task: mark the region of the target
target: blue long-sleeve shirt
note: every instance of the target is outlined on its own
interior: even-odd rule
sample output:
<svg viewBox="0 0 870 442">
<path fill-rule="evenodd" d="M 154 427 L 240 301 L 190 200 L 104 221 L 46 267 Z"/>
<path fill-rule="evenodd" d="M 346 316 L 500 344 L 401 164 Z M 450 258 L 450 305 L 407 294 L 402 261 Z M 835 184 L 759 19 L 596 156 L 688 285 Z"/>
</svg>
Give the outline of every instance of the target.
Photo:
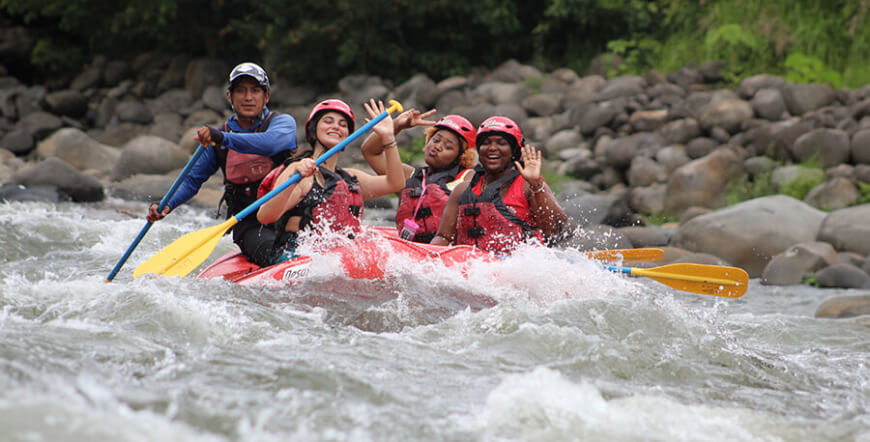
<svg viewBox="0 0 870 442">
<path fill-rule="evenodd" d="M 256 154 L 266 156 L 273 156 L 284 150 L 296 148 L 296 123 L 294 118 L 288 114 L 281 114 L 273 117 L 266 131 L 254 133 L 263 121 L 259 121 L 246 131 L 239 126 L 235 113 L 226 123 L 232 132 L 223 132 L 224 138 L 222 145 L 242 153 Z M 202 184 L 220 169 L 213 147 L 209 146 L 198 159 L 171 199 L 167 204 L 173 209 L 186 202 L 198 192 Z M 270 113 L 266 107 L 263 114 L 264 118 Z"/>
</svg>

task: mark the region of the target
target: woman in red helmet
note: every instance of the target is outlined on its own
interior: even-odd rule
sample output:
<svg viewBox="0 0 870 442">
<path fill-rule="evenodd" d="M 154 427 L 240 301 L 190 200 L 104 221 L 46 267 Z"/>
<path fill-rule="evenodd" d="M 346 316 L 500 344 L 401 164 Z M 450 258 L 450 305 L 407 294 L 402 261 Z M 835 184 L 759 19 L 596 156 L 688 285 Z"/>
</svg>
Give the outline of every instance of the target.
<svg viewBox="0 0 870 442">
<path fill-rule="evenodd" d="M 437 231 L 442 214 L 452 191 L 459 183 L 470 179 L 472 175 L 471 170 L 477 160 L 474 148 L 476 133 L 474 126 L 464 117 L 457 115 L 448 115 L 435 122 L 425 119 L 436 111 L 432 110 L 422 114 L 418 111 L 412 109 L 402 114 L 396 119 L 395 133 L 419 125 L 431 126 L 425 132 L 426 137 L 423 149 L 425 156 L 426 167 L 418 168 L 404 164 L 405 187 L 401 192 L 396 217 L 397 229 L 403 238 L 418 242 L 430 242 Z M 385 160 L 383 152 L 378 146 L 384 145 L 378 134 L 371 134 L 362 147 L 363 155 L 371 167 L 379 174 L 385 173 Z"/>
<path fill-rule="evenodd" d="M 476 142 L 480 165 L 475 170 L 475 174 L 471 181 L 459 184 L 450 196 L 437 233 L 431 242 L 438 245 L 467 244 L 496 253 L 509 253 L 520 243 L 535 238 L 541 241 L 546 237 L 552 237 L 560 233 L 567 221 L 567 217 L 541 175 L 541 153 L 532 146 L 526 145 L 519 126 L 512 120 L 506 117 L 495 116 L 484 121 L 477 130 Z"/>
<path fill-rule="evenodd" d="M 264 194 L 299 171 L 302 178 L 261 206 L 256 217 L 264 225 L 272 224 L 278 233 L 272 260 L 273 264 L 292 257 L 299 231 L 310 226 L 319 229 L 359 231 L 364 201 L 396 192 L 404 185 L 404 176 L 393 133 L 393 120 L 388 115 L 372 128 L 383 141 L 382 147 L 385 153 L 385 175 L 371 175 L 356 169 L 344 169 L 337 167 L 338 154 L 331 156 L 319 168 L 311 157 L 289 159 L 280 167 L 273 170 L 260 187 L 260 195 Z M 313 156 L 318 157 L 345 139 L 354 130 L 354 116 L 350 107 L 341 100 L 331 99 L 320 103 L 313 108 L 306 123 L 306 139 L 313 149 Z M 363 105 L 372 119 L 385 111 L 383 103 L 372 100 Z"/>
</svg>

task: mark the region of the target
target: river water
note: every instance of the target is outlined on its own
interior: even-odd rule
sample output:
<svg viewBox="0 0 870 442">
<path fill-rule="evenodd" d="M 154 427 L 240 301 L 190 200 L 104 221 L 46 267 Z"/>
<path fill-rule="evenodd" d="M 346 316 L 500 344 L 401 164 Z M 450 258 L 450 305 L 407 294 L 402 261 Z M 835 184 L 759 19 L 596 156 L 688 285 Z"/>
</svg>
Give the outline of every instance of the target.
<svg viewBox="0 0 870 442">
<path fill-rule="evenodd" d="M 819 440 L 870 441 L 870 319 L 816 320 L 812 313 L 824 299 L 853 292 L 802 287 L 766 287 L 753 280 L 744 298 L 728 299 L 675 291 L 653 281 L 608 273 L 586 259 L 568 263 L 547 250 L 527 249 L 508 261 L 476 265 L 466 278 L 444 268 L 407 262 L 391 262 L 391 277 L 381 281 L 351 281 L 340 276 L 330 256 L 314 260 L 310 280 L 291 288 L 241 287 L 224 281 L 131 276 L 135 267 L 185 233 L 218 224 L 206 211 L 182 208 L 153 227 L 112 284 L 103 281 L 143 225 L 144 204 L 113 200 L 97 204 L 0 203 L 0 210 L 0 406 L 0 441 L 299 441 L 510 440 L 793 441 Z M 230 238 L 224 238 L 209 261 L 232 249 Z"/>
</svg>

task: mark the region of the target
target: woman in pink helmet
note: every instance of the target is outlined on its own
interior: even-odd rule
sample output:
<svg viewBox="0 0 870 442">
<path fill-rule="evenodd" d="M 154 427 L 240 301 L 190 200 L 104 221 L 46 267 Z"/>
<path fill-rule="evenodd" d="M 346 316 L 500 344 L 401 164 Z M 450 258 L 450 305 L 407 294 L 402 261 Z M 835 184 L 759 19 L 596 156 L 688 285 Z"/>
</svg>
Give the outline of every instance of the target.
<svg viewBox="0 0 870 442">
<path fill-rule="evenodd" d="M 521 243 L 534 238 L 543 242 L 546 237 L 552 237 L 560 233 L 567 221 L 567 217 L 541 175 L 541 153 L 532 146 L 526 145 L 520 128 L 512 119 L 496 116 L 486 120 L 478 127 L 476 141 L 479 158 L 479 164 L 471 181 L 460 183 L 450 196 L 437 233 L 431 243 L 440 245 L 467 244 L 496 253 L 509 253 Z"/>
<path fill-rule="evenodd" d="M 385 153 L 385 175 L 372 175 L 356 169 L 344 169 L 337 167 L 338 154 L 332 156 L 318 167 L 311 157 L 289 159 L 280 167 L 273 170 L 260 186 L 259 192 L 261 196 L 299 171 L 302 178 L 261 206 L 256 217 L 263 225 L 272 225 L 278 233 L 272 260 L 272 264 L 291 258 L 295 249 L 298 231 L 310 227 L 320 230 L 348 230 L 351 234 L 359 231 L 364 201 L 399 191 L 404 183 L 404 176 L 393 133 L 393 119 L 388 115 L 372 129 L 383 140 L 382 147 Z M 311 145 L 314 157 L 318 157 L 348 137 L 354 129 L 354 116 L 351 108 L 340 99 L 330 99 L 317 104 L 310 113 L 305 128 L 307 142 Z M 363 105 L 372 119 L 385 111 L 383 103 L 372 101 Z"/>
<path fill-rule="evenodd" d="M 404 164 L 405 187 L 400 194 L 400 199 L 396 215 L 397 230 L 403 238 L 418 242 L 430 242 L 437 231 L 447 201 L 454 188 L 461 182 L 470 179 L 473 174 L 471 169 L 477 161 L 475 149 L 476 130 L 468 120 L 458 115 L 448 115 L 435 122 L 425 119 L 436 111 L 434 109 L 422 114 L 413 108 L 396 118 L 395 133 L 419 125 L 431 126 L 425 131 L 426 138 L 423 149 L 426 166 L 419 168 Z M 369 165 L 379 174 L 385 173 L 385 158 L 380 147 L 384 143 L 377 134 L 373 134 L 363 143 L 362 152 Z"/>
</svg>

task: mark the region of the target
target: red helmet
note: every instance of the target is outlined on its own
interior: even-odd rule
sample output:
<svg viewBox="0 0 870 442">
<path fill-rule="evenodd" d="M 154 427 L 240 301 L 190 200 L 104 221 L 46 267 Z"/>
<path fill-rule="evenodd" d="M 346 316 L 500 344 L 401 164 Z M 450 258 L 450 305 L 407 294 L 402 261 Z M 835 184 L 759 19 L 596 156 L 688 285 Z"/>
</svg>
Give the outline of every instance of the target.
<svg viewBox="0 0 870 442">
<path fill-rule="evenodd" d="M 469 120 L 459 115 L 447 115 L 439 120 L 433 127 L 446 129 L 453 132 L 462 139 L 466 141 L 469 148 L 475 148 L 476 144 L 476 130 Z"/>
<path fill-rule="evenodd" d="M 312 110 L 307 119 L 305 128 L 306 132 L 306 139 L 312 146 L 316 140 L 316 128 L 314 127 L 322 114 L 329 111 L 335 111 L 341 113 L 346 117 L 349 131 L 351 134 L 354 130 L 355 120 L 351 107 L 341 100 L 337 99 L 328 99 L 317 104 Z"/>
<path fill-rule="evenodd" d="M 496 116 L 486 119 L 479 127 L 477 133 L 477 145 L 487 137 L 492 134 L 498 134 L 504 136 L 512 146 L 516 149 L 524 145 L 524 137 L 519 127 L 514 121 L 509 118 L 501 116 Z"/>
</svg>

